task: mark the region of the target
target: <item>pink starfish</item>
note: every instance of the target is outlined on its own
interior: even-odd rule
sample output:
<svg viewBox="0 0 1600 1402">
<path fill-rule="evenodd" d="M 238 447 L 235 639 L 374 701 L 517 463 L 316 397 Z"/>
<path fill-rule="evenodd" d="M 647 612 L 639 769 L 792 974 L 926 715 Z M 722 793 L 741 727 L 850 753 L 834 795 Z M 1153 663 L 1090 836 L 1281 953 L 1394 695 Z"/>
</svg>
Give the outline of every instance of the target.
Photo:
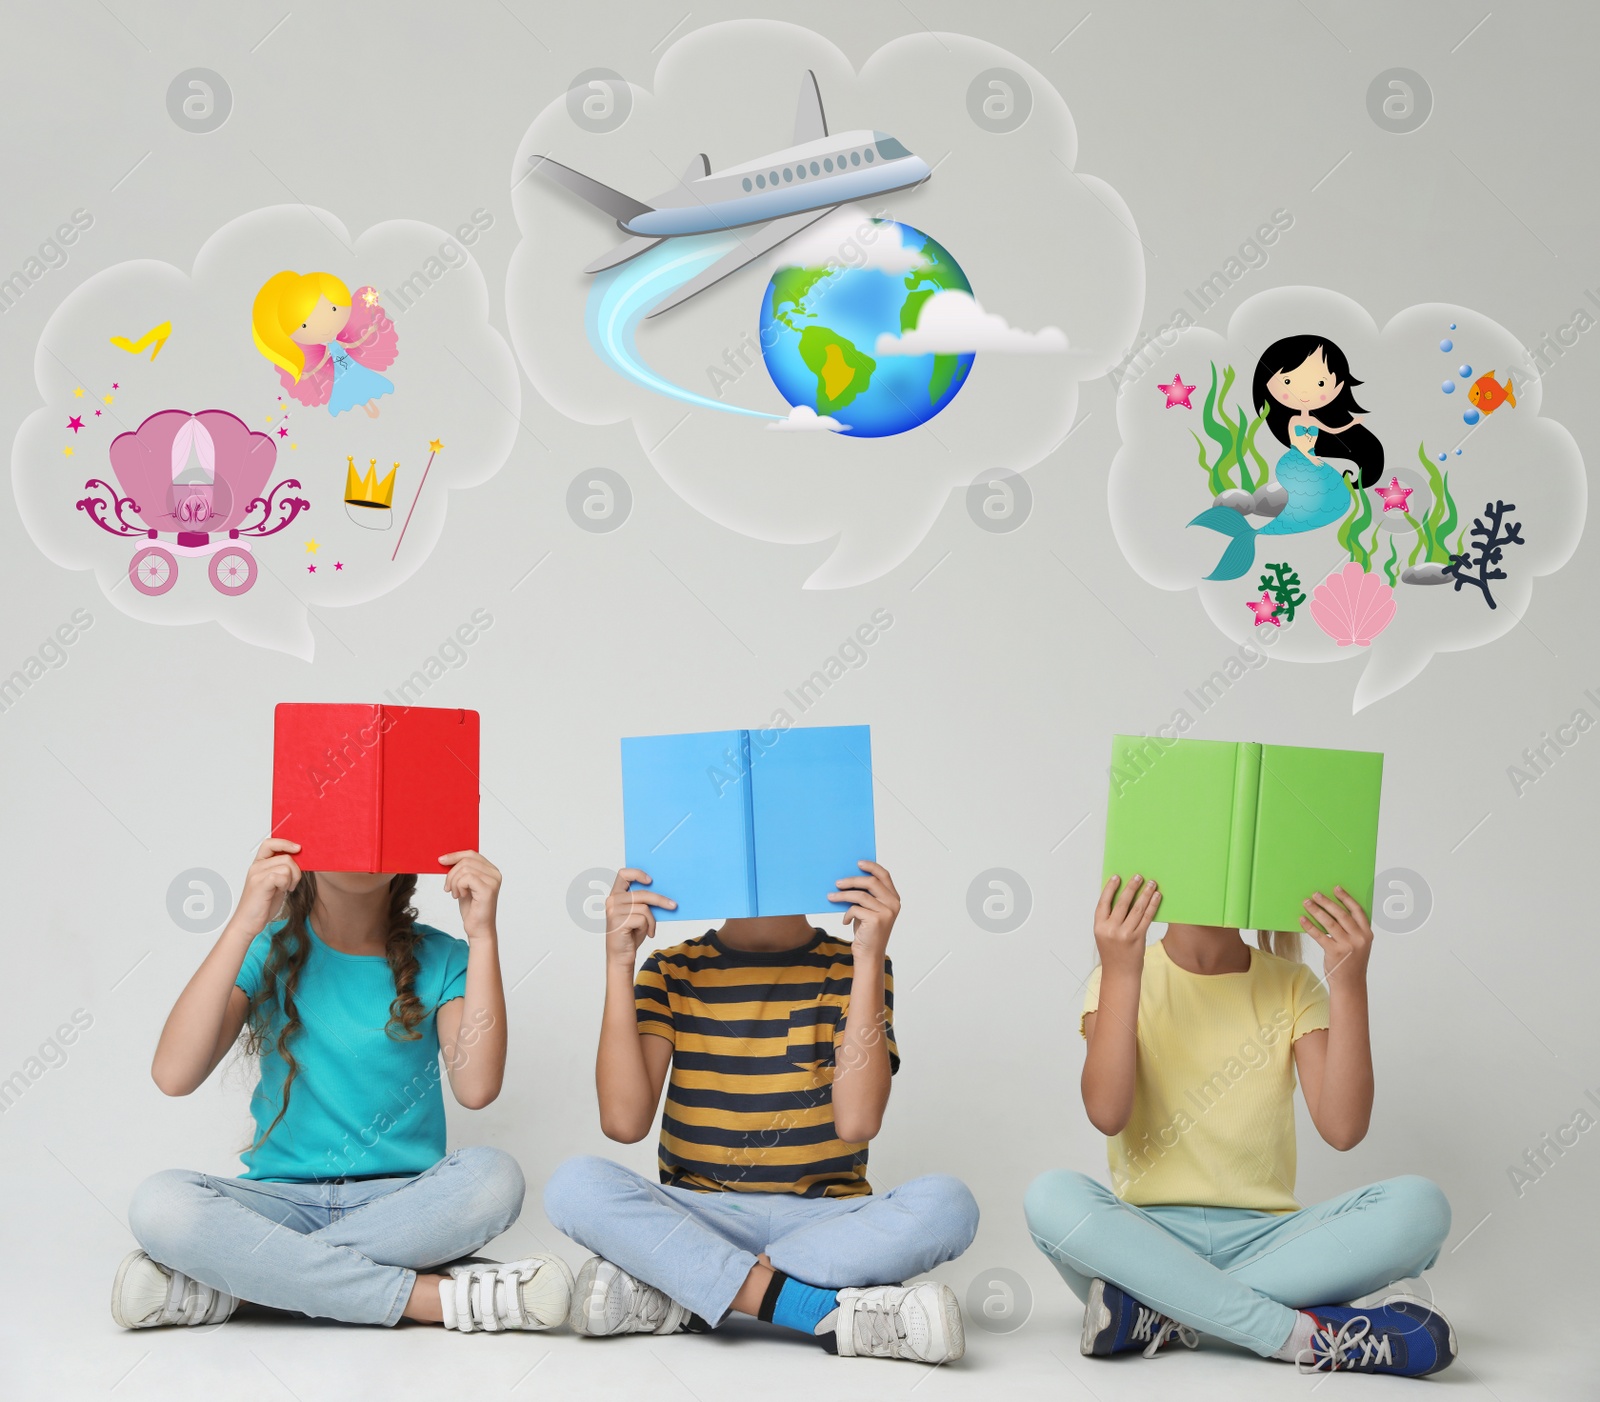
<svg viewBox="0 0 1600 1402">
<path fill-rule="evenodd" d="M 1180 374 L 1175 374 L 1171 383 L 1158 385 L 1158 389 L 1166 395 L 1166 408 L 1181 407 L 1191 410 L 1190 396 L 1197 386 L 1184 384 Z"/>
<path fill-rule="evenodd" d="M 1408 500 L 1414 489 L 1408 486 L 1403 486 L 1397 477 L 1392 477 L 1390 485 L 1386 487 L 1381 485 L 1376 488 L 1377 493 L 1382 501 L 1384 511 L 1397 510 L 1409 514 Z"/>
<path fill-rule="evenodd" d="M 1269 623 L 1273 626 L 1282 628 L 1282 621 L 1278 616 L 1278 605 L 1268 594 L 1263 593 L 1259 601 L 1252 599 L 1245 602 L 1254 615 L 1253 622 L 1256 627 L 1264 623 Z"/>
</svg>

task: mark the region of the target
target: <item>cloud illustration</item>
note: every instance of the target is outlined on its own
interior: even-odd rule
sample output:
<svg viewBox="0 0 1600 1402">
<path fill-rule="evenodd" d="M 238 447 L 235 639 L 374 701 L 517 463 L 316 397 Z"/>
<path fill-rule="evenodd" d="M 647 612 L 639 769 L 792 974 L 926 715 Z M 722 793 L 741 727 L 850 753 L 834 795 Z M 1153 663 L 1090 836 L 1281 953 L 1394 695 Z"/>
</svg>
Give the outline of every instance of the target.
<svg viewBox="0 0 1600 1402">
<path fill-rule="evenodd" d="M 875 347 L 877 355 L 961 354 L 971 352 L 996 352 L 1012 354 L 1064 353 L 1068 348 L 1066 336 L 1058 327 L 1047 327 L 1035 333 L 1011 327 L 1002 315 L 987 312 L 971 295 L 954 290 L 937 292 L 922 306 L 916 326 L 898 336 L 888 333 L 880 334 Z"/>
<path fill-rule="evenodd" d="M 1528 349 L 1496 322 L 1466 307 L 1433 303 L 1406 308 L 1381 327 L 1358 302 L 1323 288 L 1291 287 L 1262 292 L 1239 305 L 1223 334 L 1191 326 L 1148 345 L 1120 379 L 1117 406 L 1121 439 L 1107 486 L 1112 525 L 1125 556 L 1144 579 L 1166 590 L 1195 589 L 1218 630 L 1239 643 L 1273 626 L 1275 658 L 1307 663 L 1360 662 L 1351 708 L 1359 710 L 1411 682 L 1436 654 L 1483 646 L 1513 629 L 1529 607 L 1535 579 L 1561 569 L 1577 547 L 1586 514 L 1585 466 L 1567 428 L 1541 415 L 1542 385 Z M 1303 334 L 1337 344 L 1356 380 L 1361 425 L 1382 444 L 1383 468 L 1365 494 L 1346 489 L 1338 473 L 1356 469 L 1352 458 L 1332 455 L 1323 433 L 1316 453 L 1334 474 L 1327 521 L 1306 530 L 1291 529 L 1308 501 L 1288 448 L 1262 421 L 1253 434 L 1252 382 L 1263 351 L 1280 339 Z M 1492 367 L 1516 372 L 1516 403 L 1483 415 L 1470 400 L 1471 386 Z M 1483 572 L 1471 567 L 1476 529 L 1491 531 L 1501 502 L 1522 543 L 1505 544 Z M 1263 592 L 1292 573 L 1304 598 L 1292 620 L 1256 621 Z M 1255 549 L 1246 571 L 1226 579 L 1228 550 L 1249 551 Z M 1242 445 L 1248 484 L 1230 463 L 1219 439 Z M 1187 408 L 1164 388 L 1178 376 L 1196 387 Z M 1485 595 L 1471 577 L 1502 570 Z M 1460 589 L 1449 560 L 1469 556 Z M 1229 509 L 1248 532 L 1229 523 Z"/>
<path fill-rule="evenodd" d="M 44 328 L 34 357 L 40 405 L 23 421 L 12 447 L 12 481 L 22 521 L 44 554 L 64 568 L 93 571 L 105 597 L 126 614 L 167 625 L 215 622 L 240 639 L 309 659 L 315 647 L 308 613 L 379 598 L 420 569 L 445 527 L 449 493 L 484 481 L 505 463 L 519 426 L 520 384 L 510 347 L 487 320 L 487 287 L 469 247 L 493 220 L 484 210 L 453 232 L 408 219 L 382 223 L 355 237 L 328 211 L 288 204 L 248 213 L 220 228 L 201 247 L 191 272 L 151 259 L 126 261 L 99 272 L 69 294 Z M 393 389 L 375 398 L 376 418 L 358 405 L 340 414 L 298 401 L 252 342 L 252 306 L 266 279 L 285 270 L 330 272 L 356 295 L 369 287 L 396 330 L 397 352 L 381 372 Z M 374 488 L 370 505 L 346 508 L 344 494 L 351 469 Z M 396 545 L 435 442 L 440 446 L 398 551 Z M 270 527 L 288 512 L 293 524 L 272 534 L 251 536 L 250 526 Z M 147 331 L 166 323 L 171 334 L 134 352 Z M 250 452 L 237 449 L 235 423 L 249 432 Z M 249 507 L 258 493 L 270 499 L 264 511 Z M 312 398 L 312 374 L 296 387 Z"/>
<path fill-rule="evenodd" d="M 949 502 L 982 469 L 1027 472 L 1062 441 L 1077 417 L 1080 385 L 1111 370 L 1134 335 L 1143 300 L 1144 256 L 1128 206 L 1107 182 L 1077 170 L 1077 134 L 1065 101 L 1040 72 L 1006 50 L 962 35 L 918 33 L 891 40 L 855 68 L 842 51 L 813 31 L 775 20 L 742 20 L 699 28 L 670 45 L 652 73 L 628 74 L 624 122 L 593 130 L 562 97 L 535 115 L 512 160 L 513 206 L 522 236 L 507 273 L 507 322 L 516 353 L 539 396 L 564 414 L 587 425 L 627 422 L 654 469 L 685 500 L 712 520 L 755 539 L 808 549 L 802 577 L 807 588 L 849 587 L 881 576 L 908 558 Z M 530 170 L 530 159 L 545 155 L 643 203 L 700 171 L 703 152 L 713 174 L 795 145 L 795 96 L 807 71 L 814 72 L 831 133 L 880 132 L 935 168 L 919 187 L 859 199 L 657 318 L 625 299 L 581 270 L 624 239 L 614 219 Z M 916 374 L 925 407 L 935 382 L 910 355 L 876 358 L 879 331 L 901 332 L 926 291 L 840 350 L 817 346 L 814 411 L 848 426 L 841 432 L 754 432 L 791 411 L 764 360 L 761 336 L 772 276 L 784 267 L 874 267 L 911 280 L 924 258 L 877 217 L 898 221 L 933 240 L 958 264 L 986 313 L 1058 328 L 1072 347 L 1062 355 L 976 355 L 947 402 L 909 431 L 866 436 L 861 405 L 833 400 L 829 375 L 871 372 L 900 399 Z M 721 235 L 668 239 L 636 260 L 653 276 L 691 276 L 760 231 L 753 225 Z M 1026 120 L 993 121 L 995 73 L 1001 73 Z M 814 325 L 827 331 L 836 294 L 821 287 Z"/>
<path fill-rule="evenodd" d="M 818 415 L 815 410 L 804 404 L 792 407 L 787 417 L 769 422 L 765 427 L 770 431 L 815 431 L 838 432 L 843 430 L 848 426 L 831 416 Z"/>
</svg>

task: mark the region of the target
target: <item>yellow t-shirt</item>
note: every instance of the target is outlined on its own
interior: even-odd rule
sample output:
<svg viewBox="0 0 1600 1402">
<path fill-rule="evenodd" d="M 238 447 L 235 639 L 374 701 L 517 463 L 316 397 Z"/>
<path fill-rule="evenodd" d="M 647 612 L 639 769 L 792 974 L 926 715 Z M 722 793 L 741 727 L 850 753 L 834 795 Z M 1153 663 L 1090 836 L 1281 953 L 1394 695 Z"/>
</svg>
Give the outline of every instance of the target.
<svg viewBox="0 0 1600 1402">
<path fill-rule="evenodd" d="M 1247 973 L 1196 975 L 1173 964 L 1159 940 L 1147 946 L 1140 990 L 1135 1096 L 1131 1118 L 1121 1133 L 1107 1140 L 1112 1186 L 1119 1197 L 1133 1205 L 1182 1204 L 1278 1212 L 1297 1210 L 1293 1041 L 1329 1024 L 1327 991 L 1307 966 L 1252 948 Z M 1101 970 L 1096 966 L 1087 985 L 1084 1013 L 1098 1010 Z"/>
</svg>

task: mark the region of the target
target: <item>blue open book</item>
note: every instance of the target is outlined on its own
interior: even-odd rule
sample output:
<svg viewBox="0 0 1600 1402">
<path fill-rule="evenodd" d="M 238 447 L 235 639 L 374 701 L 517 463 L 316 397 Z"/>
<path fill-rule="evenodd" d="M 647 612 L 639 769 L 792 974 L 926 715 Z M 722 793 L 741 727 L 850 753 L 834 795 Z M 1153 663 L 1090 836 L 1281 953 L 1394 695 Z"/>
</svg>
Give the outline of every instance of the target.
<svg viewBox="0 0 1600 1402">
<path fill-rule="evenodd" d="M 857 861 L 876 859 L 869 726 L 843 726 L 760 731 L 736 730 L 622 739 L 626 864 L 652 875 L 651 889 L 678 902 L 678 909 L 657 916 L 677 920 L 713 920 L 789 914 L 816 914 L 842 909 L 827 899 L 837 880 L 861 874 Z"/>
</svg>

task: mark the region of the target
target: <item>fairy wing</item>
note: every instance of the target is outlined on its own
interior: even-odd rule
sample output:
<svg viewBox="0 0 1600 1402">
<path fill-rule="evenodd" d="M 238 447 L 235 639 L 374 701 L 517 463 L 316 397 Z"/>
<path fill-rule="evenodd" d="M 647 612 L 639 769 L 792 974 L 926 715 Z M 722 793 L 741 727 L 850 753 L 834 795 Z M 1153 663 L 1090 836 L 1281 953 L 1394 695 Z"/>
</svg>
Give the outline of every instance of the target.
<svg viewBox="0 0 1600 1402">
<path fill-rule="evenodd" d="M 392 364 L 398 353 L 398 338 L 395 326 L 378 302 L 376 289 L 364 285 L 354 292 L 350 319 L 338 338 L 358 362 L 371 370 L 383 370 Z"/>
<path fill-rule="evenodd" d="M 315 369 L 305 369 L 297 382 L 285 370 L 279 369 L 280 382 L 287 393 L 300 403 L 309 407 L 317 407 L 328 403 L 334 378 L 332 360 L 324 347 L 306 347 L 306 356 L 309 365 L 312 351 L 319 353 L 321 358 Z"/>
</svg>

